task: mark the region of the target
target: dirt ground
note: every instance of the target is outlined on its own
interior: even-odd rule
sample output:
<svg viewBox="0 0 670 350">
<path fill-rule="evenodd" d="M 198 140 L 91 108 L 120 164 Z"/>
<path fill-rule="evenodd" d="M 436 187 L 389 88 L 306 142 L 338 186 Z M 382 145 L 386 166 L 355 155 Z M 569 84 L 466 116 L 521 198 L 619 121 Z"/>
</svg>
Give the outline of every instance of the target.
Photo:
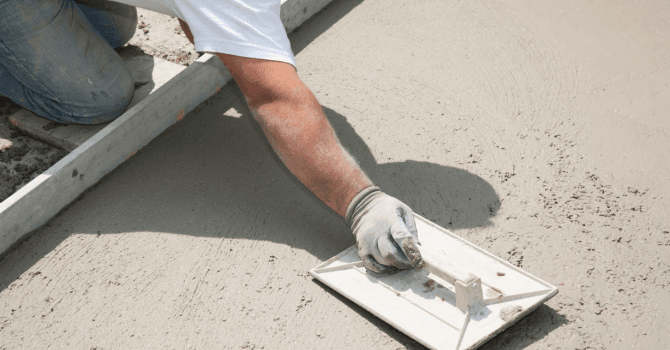
<svg viewBox="0 0 670 350">
<path fill-rule="evenodd" d="M 9 122 L 8 117 L 22 108 L 4 96 L 0 96 L 0 202 L 7 198 L 34 178 L 46 170 L 68 153 L 28 136 L 18 130 Z"/>
<path fill-rule="evenodd" d="M 384 191 L 402 200 L 420 214 L 485 249 L 560 287 L 560 294 L 481 348 L 486 349 L 670 349 L 670 305 L 667 301 L 670 283 L 670 142 L 670 86 L 670 4 L 664 1 L 566 1 L 542 2 L 523 0 L 475 1 L 382 1 L 338 0 L 290 36 L 301 77 L 315 93 L 343 143 Z M 421 349 L 420 345 L 313 279 L 306 271 L 355 243 L 343 222 L 296 182 L 272 152 L 235 85 L 229 85 L 122 165 L 84 196 L 0 261 L 0 349 L 58 348 L 105 349 L 127 348 L 330 349 Z"/>
</svg>

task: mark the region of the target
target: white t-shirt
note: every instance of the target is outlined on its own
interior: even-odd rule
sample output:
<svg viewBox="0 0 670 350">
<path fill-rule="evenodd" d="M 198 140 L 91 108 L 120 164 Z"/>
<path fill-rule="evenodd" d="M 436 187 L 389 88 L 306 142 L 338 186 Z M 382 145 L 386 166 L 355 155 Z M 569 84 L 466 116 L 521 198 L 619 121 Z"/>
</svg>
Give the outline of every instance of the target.
<svg viewBox="0 0 670 350">
<path fill-rule="evenodd" d="M 295 66 L 295 61 L 286 32 L 280 18 L 280 12 L 281 0 L 111 0 L 118 2 L 142 8 L 180 18 L 188 24 L 193 35 L 196 51 L 228 54 L 238 56 L 285 62 Z"/>
</svg>

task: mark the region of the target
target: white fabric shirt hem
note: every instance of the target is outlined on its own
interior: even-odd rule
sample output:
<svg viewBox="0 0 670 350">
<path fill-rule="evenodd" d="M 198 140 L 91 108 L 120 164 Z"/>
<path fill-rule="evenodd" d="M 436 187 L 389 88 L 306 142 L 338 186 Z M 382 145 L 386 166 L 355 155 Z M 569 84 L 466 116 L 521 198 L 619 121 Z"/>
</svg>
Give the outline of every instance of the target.
<svg viewBox="0 0 670 350">
<path fill-rule="evenodd" d="M 293 55 L 289 55 L 283 51 L 248 43 L 240 43 L 223 41 L 217 38 L 197 38 L 195 41 L 195 50 L 197 51 L 211 53 L 222 53 L 236 56 L 260 59 L 284 62 L 293 65 L 297 70 L 297 66 Z"/>
</svg>

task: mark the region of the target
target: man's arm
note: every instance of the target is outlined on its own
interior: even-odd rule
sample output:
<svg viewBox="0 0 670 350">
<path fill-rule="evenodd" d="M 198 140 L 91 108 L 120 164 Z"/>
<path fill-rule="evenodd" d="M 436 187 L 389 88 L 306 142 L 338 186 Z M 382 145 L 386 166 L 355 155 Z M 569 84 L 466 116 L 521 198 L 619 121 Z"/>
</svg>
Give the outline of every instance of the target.
<svg viewBox="0 0 670 350">
<path fill-rule="evenodd" d="M 376 188 L 350 155 L 340 144 L 318 101 L 299 78 L 294 67 L 288 63 L 217 54 L 224 63 L 240 87 L 255 118 L 261 126 L 272 147 L 289 170 L 314 194 L 328 206 L 347 220 L 355 235 L 360 256 L 367 268 L 376 272 L 390 272 L 396 269 L 418 268 L 422 266 L 422 259 L 417 246 L 418 236 L 411 208 Z"/>
<path fill-rule="evenodd" d="M 223 54 L 217 54 L 229 70 L 240 87 L 255 118 L 259 123 L 274 150 L 291 172 L 314 194 L 328 206 L 344 218 L 349 202 L 360 192 L 373 184 L 348 153 L 341 146 L 319 103 L 311 92 L 299 78 L 293 66 L 282 62 L 252 59 Z M 180 20 L 181 27 L 189 40 L 193 43 L 193 37 L 187 24 Z"/>
<path fill-rule="evenodd" d="M 328 206 L 343 217 L 351 200 L 364 189 L 373 184 L 350 155 L 341 146 L 319 103 L 311 92 L 298 77 L 294 67 L 288 63 L 247 58 L 222 54 L 217 54 L 231 73 L 240 87 L 255 118 L 259 123 L 275 152 L 293 174 L 313 193 Z"/>
<path fill-rule="evenodd" d="M 348 152 L 342 147 L 316 98 L 299 78 L 294 67 L 288 63 L 242 57 L 217 53 L 240 87 L 254 117 L 261 126 L 274 151 L 291 172 L 317 197 L 346 220 L 355 235 L 360 256 L 367 268 L 376 272 L 390 272 L 398 268 L 416 268 L 421 266 L 422 260 L 417 246 L 418 238 L 412 210 L 401 202 L 376 188 Z M 192 41 L 192 37 L 187 25 L 180 21 L 187 37 Z"/>
</svg>

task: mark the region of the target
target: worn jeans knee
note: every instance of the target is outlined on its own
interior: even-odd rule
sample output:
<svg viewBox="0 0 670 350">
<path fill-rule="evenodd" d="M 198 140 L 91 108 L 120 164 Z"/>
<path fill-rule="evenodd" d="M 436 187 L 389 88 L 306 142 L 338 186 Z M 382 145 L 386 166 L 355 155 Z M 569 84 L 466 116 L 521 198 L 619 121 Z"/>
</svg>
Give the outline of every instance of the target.
<svg viewBox="0 0 670 350">
<path fill-rule="evenodd" d="M 105 37 L 94 28 L 77 5 L 71 0 L 0 0 L 0 50 L 0 93 L 43 117 L 63 123 L 94 124 L 110 121 L 121 115 L 131 100 L 134 89 L 132 77 L 125 64 L 108 43 Z"/>
</svg>

